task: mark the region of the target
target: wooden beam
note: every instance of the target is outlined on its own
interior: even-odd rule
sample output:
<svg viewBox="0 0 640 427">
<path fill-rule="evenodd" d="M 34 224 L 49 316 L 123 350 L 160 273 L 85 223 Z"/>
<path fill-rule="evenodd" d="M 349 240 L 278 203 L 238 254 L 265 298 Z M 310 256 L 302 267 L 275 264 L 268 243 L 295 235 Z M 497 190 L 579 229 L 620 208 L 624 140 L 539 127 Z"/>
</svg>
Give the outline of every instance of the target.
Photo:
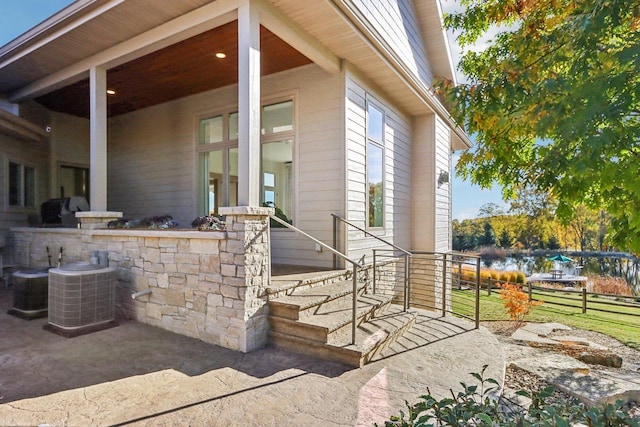
<svg viewBox="0 0 640 427">
<path fill-rule="evenodd" d="M 326 71 L 333 74 L 340 72 L 340 59 L 324 46 L 285 16 L 282 12 L 271 4 L 263 0 L 258 0 L 256 4 L 260 11 L 260 20 L 261 24 L 287 43 Z"/>
<path fill-rule="evenodd" d="M 0 109 L 0 133 L 28 142 L 40 142 L 45 141 L 49 138 L 49 134 L 43 129 L 22 118 L 4 110 Z"/>
</svg>

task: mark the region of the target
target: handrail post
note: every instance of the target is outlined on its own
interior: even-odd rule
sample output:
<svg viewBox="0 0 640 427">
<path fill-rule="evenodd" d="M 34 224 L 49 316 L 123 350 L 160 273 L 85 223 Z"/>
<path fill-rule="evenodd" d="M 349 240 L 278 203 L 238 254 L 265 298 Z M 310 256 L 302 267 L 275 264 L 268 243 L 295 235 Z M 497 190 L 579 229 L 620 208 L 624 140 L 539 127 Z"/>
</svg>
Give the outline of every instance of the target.
<svg viewBox="0 0 640 427">
<path fill-rule="evenodd" d="M 338 220 L 336 216 L 332 214 L 333 222 L 333 248 L 338 251 L 337 245 L 338 236 L 337 238 L 338 229 Z M 333 269 L 336 270 L 338 269 L 338 263 L 337 256 L 334 252 L 333 257 Z"/>
<path fill-rule="evenodd" d="M 406 312 L 410 306 L 411 301 L 410 298 L 410 256 L 406 254 L 404 255 L 405 261 L 404 286 L 405 299 L 404 310 Z"/>
<path fill-rule="evenodd" d="M 446 254 L 443 254 L 443 266 L 441 282 L 442 286 L 442 291 L 441 295 L 442 303 L 442 317 L 446 316 L 446 262 Z"/>
<path fill-rule="evenodd" d="M 475 301 L 475 329 L 479 329 L 480 325 L 480 258 L 476 258 L 476 278 Z"/>
<path fill-rule="evenodd" d="M 354 345 L 356 344 L 356 327 L 357 313 L 356 315 L 357 307 L 357 267 L 354 263 L 353 267 L 352 282 L 353 287 L 352 308 L 352 340 L 351 344 Z"/>
<path fill-rule="evenodd" d="M 377 253 L 376 249 L 373 249 L 373 271 L 372 275 L 373 279 L 372 287 L 374 296 L 376 294 L 377 276 L 376 272 L 377 270 Z"/>
</svg>

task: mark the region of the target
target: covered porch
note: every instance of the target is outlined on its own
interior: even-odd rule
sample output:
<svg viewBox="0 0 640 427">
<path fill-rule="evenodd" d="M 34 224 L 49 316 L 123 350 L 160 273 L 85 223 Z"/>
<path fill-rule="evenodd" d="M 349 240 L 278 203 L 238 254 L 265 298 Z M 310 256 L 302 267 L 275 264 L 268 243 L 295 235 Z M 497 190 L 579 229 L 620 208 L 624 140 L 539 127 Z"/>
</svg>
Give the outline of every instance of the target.
<svg viewBox="0 0 640 427">
<path fill-rule="evenodd" d="M 337 213 L 366 227 L 368 194 L 364 158 L 365 146 L 359 137 L 371 110 L 385 117 L 381 167 L 385 166 L 382 219 L 375 224 L 385 238 L 412 249 L 434 250 L 439 243 L 433 229 L 438 222 L 433 212 L 434 199 L 442 197 L 442 207 L 448 202 L 448 186 L 435 182 L 450 167 L 446 161 L 451 147 L 464 145 L 464 134 L 455 126 L 451 135 L 441 127 L 450 123 L 434 117 L 446 112 L 432 93 L 417 93 L 408 75 L 400 75 L 369 39 L 371 29 L 351 25 L 360 18 L 356 10 L 342 1 L 324 2 L 310 9 L 294 1 L 178 1 L 160 9 L 149 0 L 131 2 L 80 2 L 64 16 L 57 16 L 6 48 L 6 71 L 13 71 L 12 81 L 2 86 L 10 102 L 20 106 L 29 120 L 45 124 L 50 133 L 49 198 L 67 196 L 61 169 L 70 167 L 89 172 L 82 189 L 94 212 L 122 212 L 127 219 L 170 214 L 184 229 L 198 215 L 219 214 L 222 206 L 276 207 L 291 222 L 329 244 L 332 237 L 331 213 Z M 332 257 L 285 230 L 273 229 L 273 262 L 331 267 Z M 355 238 L 343 229 L 338 246 L 358 257 L 370 251 L 371 241 Z M 431 5 L 418 8 L 421 21 L 439 16 Z M 442 50 L 441 38 L 428 38 L 428 51 Z M 439 137 L 446 146 L 443 154 L 433 152 Z M 282 120 L 272 107 L 281 107 L 290 117 Z M 447 72 L 446 64 L 435 63 L 433 70 Z M 405 172 L 415 167 L 418 171 L 415 180 Z M 41 67 L 30 67 L 35 60 Z"/>
<path fill-rule="evenodd" d="M 45 266 L 47 248 L 64 247 L 66 261 L 87 261 L 92 250 L 106 251 L 118 274 L 122 315 L 231 349 L 248 352 L 266 345 L 269 333 L 268 302 L 274 264 L 333 268 L 333 255 L 325 246 L 337 248 L 365 274 L 381 238 L 400 248 L 445 253 L 449 247 L 450 186 L 447 179 L 452 149 L 466 145 L 466 138 L 426 82 L 434 71 L 450 72 L 444 62 L 427 65 L 426 52 L 446 53 L 440 27 L 425 25 L 440 16 L 435 3 L 397 11 L 394 23 L 410 42 L 420 30 L 415 13 L 424 25 L 429 46 L 409 46 L 408 60 L 389 52 L 384 39 L 351 1 L 318 2 L 314 8 L 295 0 L 177 0 L 161 7 L 154 0 L 84 1 L 73 5 L 1 51 L 0 89 L 25 118 L 48 128 L 49 157 L 45 163 L 49 198 L 67 196 L 62 168 L 87 170 L 87 181 L 78 186 L 90 202 L 91 210 L 79 213 L 79 229 L 11 228 L 16 262 L 28 266 Z M 170 214 L 182 227 L 160 231 L 105 228 L 109 219 L 145 217 Z M 429 278 L 427 295 L 445 314 L 447 301 L 447 276 L 431 259 L 427 264 L 439 279 Z M 226 231 L 196 231 L 187 227 L 196 216 L 216 214 L 226 218 Z M 400 299 L 407 310 L 407 291 L 397 298 L 393 279 L 382 296 L 369 310 L 383 309 Z M 285 228 L 270 228 L 272 215 L 313 235 L 321 245 Z M 368 231 L 368 235 L 343 225 L 336 234 L 332 214 L 338 214 Z M 370 286 L 365 276 L 362 287 L 354 286 L 351 315 L 357 314 L 358 292 Z M 389 272 L 390 279 L 407 276 L 408 268 Z M 411 326 L 415 316 L 407 316 L 401 331 Z M 340 289 L 335 299 L 352 298 Z M 137 300 L 131 294 L 152 290 Z M 443 289 L 436 292 L 434 282 L 439 280 Z"/>
</svg>

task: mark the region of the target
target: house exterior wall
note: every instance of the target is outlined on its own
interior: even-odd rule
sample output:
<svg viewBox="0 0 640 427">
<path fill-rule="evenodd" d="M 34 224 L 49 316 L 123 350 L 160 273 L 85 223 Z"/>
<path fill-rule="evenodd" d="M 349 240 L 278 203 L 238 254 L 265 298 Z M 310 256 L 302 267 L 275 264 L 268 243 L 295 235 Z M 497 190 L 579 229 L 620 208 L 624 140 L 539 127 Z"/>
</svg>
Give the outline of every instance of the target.
<svg viewBox="0 0 640 427">
<path fill-rule="evenodd" d="M 412 128 L 410 118 L 394 108 L 370 86 L 353 74 L 347 76 L 346 89 L 346 152 L 347 174 L 346 180 L 347 202 L 347 219 L 362 229 L 367 229 L 368 207 L 367 203 L 366 146 L 367 142 L 366 127 L 366 103 L 368 99 L 378 107 L 383 109 L 385 114 L 384 145 L 385 158 L 384 163 L 384 229 L 371 229 L 371 232 L 388 241 L 402 247 L 409 248 L 411 232 L 411 150 Z M 353 259 L 359 259 L 365 254 L 367 262 L 371 262 L 371 249 L 375 247 L 389 249 L 385 245 L 357 230 L 351 229 L 348 233 L 348 256 Z"/>
<path fill-rule="evenodd" d="M 48 143 L 42 142 L 26 142 L 4 135 L 0 134 L 0 249 L 6 245 L 4 243 L 9 227 L 26 226 L 30 215 L 37 216 L 40 212 L 40 204 L 48 198 L 49 166 L 49 150 Z M 18 207 L 9 205 L 9 161 L 35 168 L 36 184 L 35 207 Z M 11 260 L 7 258 L 5 263 Z"/>
<path fill-rule="evenodd" d="M 438 183 L 438 177 L 443 172 L 450 173 L 451 154 L 450 149 L 450 130 L 437 115 L 431 114 L 414 118 L 415 138 L 412 153 L 412 249 L 420 251 L 430 251 L 445 252 L 451 249 L 451 186 L 449 182 Z"/>
<path fill-rule="evenodd" d="M 441 184 L 436 184 L 435 199 L 435 243 L 434 250 L 438 252 L 445 252 L 451 249 L 452 239 L 451 216 L 451 176 L 449 176 L 449 180 Z M 435 163 L 436 179 L 441 172 L 445 172 L 451 175 L 451 131 L 440 117 L 436 116 L 435 131 Z"/>
<path fill-rule="evenodd" d="M 287 91 L 289 87 L 295 87 L 297 91 L 297 138 L 294 164 L 296 165 L 296 184 L 294 225 L 331 246 L 333 239 L 333 229 L 331 213 L 342 212 L 344 204 L 344 142 L 343 101 L 344 78 L 342 74 L 330 75 L 315 66 L 306 66 L 293 71 L 276 75 L 268 84 L 278 89 Z M 271 229 L 272 259 L 274 263 L 328 267 L 332 266 L 332 255 L 326 251 L 316 252 L 314 243 L 289 230 L 279 229 Z"/>
<path fill-rule="evenodd" d="M 428 86 L 432 85 L 433 75 L 426 57 L 426 52 L 419 24 L 412 0 L 349 0 L 372 25 L 386 44 L 388 44 L 404 65 L 423 81 Z"/>
<path fill-rule="evenodd" d="M 431 114 L 414 118 L 415 134 L 415 142 L 413 148 L 413 194 L 412 249 L 416 252 L 411 260 L 411 302 L 414 306 L 437 310 L 450 308 L 451 301 L 449 297 L 443 298 L 443 293 L 450 296 L 450 274 L 443 272 L 445 265 L 443 256 L 433 252 L 443 253 L 451 250 L 451 186 L 449 182 L 437 182 L 441 172 L 450 173 L 450 130 L 437 115 Z M 446 281 L 446 287 L 441 285 Z"/>
<path fill-rule="evenodd" d="M 189 228 L 192 220 L 198 215 L 197 200 L 197 118 L 206 114 L 237 109 L 237 87 L 231 86 L 217 90 L 203 93 L 114 118 L 109 121 L 108 150 L 108 205 L 110 210 L 122 211 L 127 218 L 137 218 L 155 215 L 170 215 L 184 228 Z M 262 100 L 293 96 L 295 109 L 296 140 L 294 144 L 294 225 L 327 243 L 332 244 L 332 212 L 340 212 L 344 203 L 343 188 L 344 166 L 342 145 L 343 125 L 343 104 L 340 100 L 343 92 L 343 76 L 330 75 L 313 64 L 262 78 Z M 332 261 L 330 254 L 317 252 L 313 243 L 288 230 L 272 229 L 273 262 L 329 267 Z"/>
</svg>

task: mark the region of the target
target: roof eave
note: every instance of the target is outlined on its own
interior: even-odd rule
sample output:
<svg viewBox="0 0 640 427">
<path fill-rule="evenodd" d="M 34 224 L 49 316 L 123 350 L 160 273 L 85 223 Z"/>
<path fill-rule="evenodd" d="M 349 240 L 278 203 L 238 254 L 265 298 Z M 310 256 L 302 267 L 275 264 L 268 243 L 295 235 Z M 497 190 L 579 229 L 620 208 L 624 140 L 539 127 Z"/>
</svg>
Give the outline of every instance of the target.
<svg viewBox="0 0 640 427">
<path fill-rule="evenodd" d="M 88 14 L 100 6 L 106 3 L 113 2 L 113 0 L 77 0 L 39 24 L 29 30 L 6 44 L 0 48 L 0 62 L 4 64 L 10 57 L 21 56 L 22 52 L 27 51 L 35 45 L 54 35 L 58 37 L 60 32 L 64 32 L 68 31 L 67 26 L 71 20 L 77 20 L 83 16 Z M 116 0 L 115 3 L 119 3 L 123 0 Z"/>
</svg>

